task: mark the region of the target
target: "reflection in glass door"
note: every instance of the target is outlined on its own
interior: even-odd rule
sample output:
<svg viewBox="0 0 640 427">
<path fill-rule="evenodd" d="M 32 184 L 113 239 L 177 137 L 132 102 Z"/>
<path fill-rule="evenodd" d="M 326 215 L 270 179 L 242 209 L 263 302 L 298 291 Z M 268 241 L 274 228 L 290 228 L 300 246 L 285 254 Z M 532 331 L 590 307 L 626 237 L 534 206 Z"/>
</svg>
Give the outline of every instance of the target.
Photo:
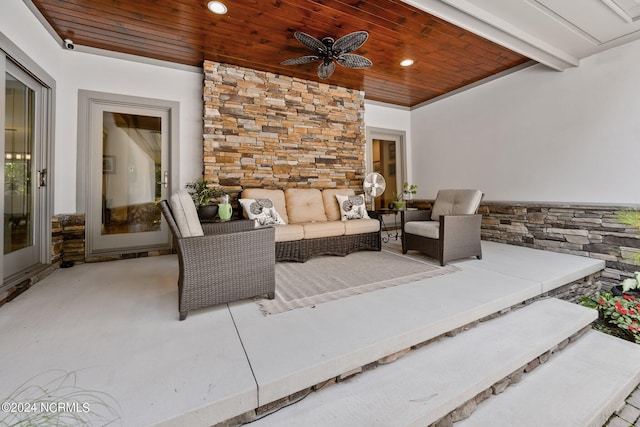
<svg viewBox="0 0 640 427">
<path fill-rule="evenodd" d="M 4 124 L 4 187 L 3 238 L 3 274 L 6 278 L 38 263 L 40 234 L 37 210 L 39 208 L 34 177 L 43 171 L 36 172 L 36 149 L 38 130 L 37 103 L 43 102 L 40 95 L 42 86 L 15 66 L 9 64 L 5 73 Z"/>
<path fill-rule="evenodd" d="M 102 177 L 102 218 L 101 235 L 158 231 L 160 229 L 161 213 L 158 202 L 162 196 L 161 156 L 162 152 L 162 139 L 161 118 L 141 115 L 110 112 L 103 112 Z"/>
<path fill-rule="evenodd" d="M 397 160 L 397 150 L 396 141 L 392 140 L 373 139 L 372 143 L 373 171 L 383 175 L 386 183 L 386 188 L 381 197 L 375 198 L 376 209 L 387 208 L 393 199 L 393 195 L 396 190 L 398 178 L 398 172 L 397 167 L 399 162 Z"/>
<path fill-rule="evenodd" d="M 88 171 L 91 181 L 90 203 L 87 223 L 89 234 L 89 254 L 136 252 L 151 248 L 168 247 L 168 234 L 163 227 L 159 201 L 166 197 L 168 182 L 168 112 L 136 106 L 115 106 L 109 103 L 103 104 L 95 103 L 91 105 L 90 122 L 91 167 Z"/>
</svg>

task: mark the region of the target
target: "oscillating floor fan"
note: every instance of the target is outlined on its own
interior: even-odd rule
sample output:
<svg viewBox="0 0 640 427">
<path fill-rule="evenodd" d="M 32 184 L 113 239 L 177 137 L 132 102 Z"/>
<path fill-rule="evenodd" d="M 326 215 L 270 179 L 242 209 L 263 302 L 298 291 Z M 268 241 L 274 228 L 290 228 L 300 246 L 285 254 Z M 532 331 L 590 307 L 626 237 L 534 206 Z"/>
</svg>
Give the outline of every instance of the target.
<svg viewBox="0 0 640 427">
<path fill-rule="evenodd" d="M 369 196 L 371 200 L 371 211 L 375 210 L 375 197 L 381 196 L 384 192 L 386 187 L 386 183 L 383 175 L 377 172 L 373 172 L 366 175 L 363 183 L 363 187 L 365 195 Z"/>
</svg>

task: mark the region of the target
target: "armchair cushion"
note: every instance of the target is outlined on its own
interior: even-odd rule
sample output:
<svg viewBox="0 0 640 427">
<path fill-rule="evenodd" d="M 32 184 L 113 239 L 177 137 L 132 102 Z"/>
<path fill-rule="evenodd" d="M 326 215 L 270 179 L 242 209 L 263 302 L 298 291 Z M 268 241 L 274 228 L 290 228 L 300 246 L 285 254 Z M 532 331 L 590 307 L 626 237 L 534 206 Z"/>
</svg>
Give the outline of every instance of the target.
<svg viewBox="0 0 640 427">
<path fill-rule="evenodd" d="M 471 190 L 450 189 L 446 190 L 439 190 L 433 206 L 431 219 L 438 222 L 440 215 L 450 215 L 475 214 L 483 197 L 483 193 L 478 190 Z"/>
<path fill-rule="evenodd" d="M 190 237 L 203 236 L 204 233 L 198 217 L 194 202 L 189 193 L 185 190 L 180 190 L 172 195 L 170 198 L 171 209 L 176 223 L 182 237 Z"/>
<path fill-rule="evenodd" d="M 405 233 L 417 235 L 433 239 L 439 239 L 440 235 L 440 225 L 439 221 L 410 221 L 405 224 L 404 229 Z"/>
</svg>

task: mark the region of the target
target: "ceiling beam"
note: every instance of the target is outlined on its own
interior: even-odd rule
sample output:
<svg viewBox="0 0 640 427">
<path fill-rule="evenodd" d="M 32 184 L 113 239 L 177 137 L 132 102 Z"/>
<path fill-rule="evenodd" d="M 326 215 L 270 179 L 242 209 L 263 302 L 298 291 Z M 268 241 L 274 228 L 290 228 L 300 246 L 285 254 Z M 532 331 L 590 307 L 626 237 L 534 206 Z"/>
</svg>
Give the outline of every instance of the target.
<svg viewBox="0 0 640 427">
<path fill-rule="evenodd" d="M 579 59 L 553 46 L 476 6 L 470 0 L 401 0 L 404 2 L 427 12 L 520 54 L 526 56 L 551 68 L 560 71 L 579 66 Z"/>
</svg>

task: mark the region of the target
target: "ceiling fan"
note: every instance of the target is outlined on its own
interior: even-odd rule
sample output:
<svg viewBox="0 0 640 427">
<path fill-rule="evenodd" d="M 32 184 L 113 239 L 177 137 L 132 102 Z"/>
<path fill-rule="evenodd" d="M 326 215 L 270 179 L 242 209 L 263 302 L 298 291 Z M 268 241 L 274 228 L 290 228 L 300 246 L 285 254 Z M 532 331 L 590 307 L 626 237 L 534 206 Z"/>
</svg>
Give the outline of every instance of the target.
<svg viewBox="0 0 640 427">
<path fill-rule="evenodd" d="M 281 65 L 298 65 L 312 62 L 318 60 L 323 60 L 318 69 L 318 76 L 322 79 L 327 79 L 334 73 L 336 61 L 339 65 L 349 68 L 360 69 L 368 68 L 373 65 L 370 60 L 362 56 L 350 53 L 359 48 L 365 43 L 368 38 L 368 33 L 365 31 L 358 31 L 346 35 L 336 40 L 330 37 L 326 37 L 321 40 L 302 32 L 296 32 L 294 35 L 297 40 L 316 54 L 289 59 L 281 62 Z"/>
<path fill-rule="evenodd" d="M 377 197 L 383 194 L 386 188 L 386 182 L 384 176 L 377 172 L 373 172 L 366 175 L 363 184 L 363 189 L 366 195 L 371 198 L 371 210 L 375 210 L 374 201 L 375 197 Z"/>
</svg>

